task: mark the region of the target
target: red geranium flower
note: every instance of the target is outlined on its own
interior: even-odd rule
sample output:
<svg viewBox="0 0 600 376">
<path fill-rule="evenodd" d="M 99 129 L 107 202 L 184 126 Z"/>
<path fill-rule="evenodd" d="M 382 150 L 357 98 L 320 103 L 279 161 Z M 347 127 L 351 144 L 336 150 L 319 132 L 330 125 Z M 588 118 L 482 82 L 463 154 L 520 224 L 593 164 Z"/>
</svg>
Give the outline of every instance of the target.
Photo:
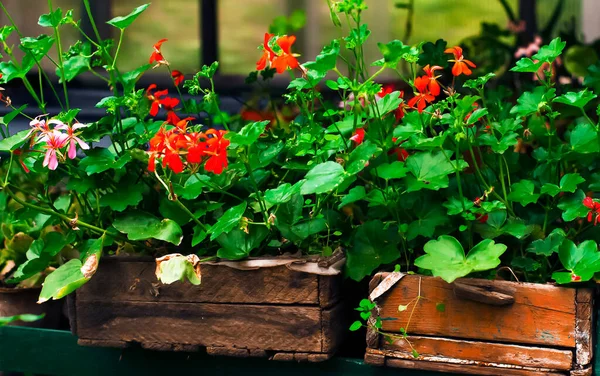
<svg viewBox="0 0 600 376">
<path fill-rule="evenodd" d="M 588 212 L 587 219 L 589 223 L 593 222 L 595 226 L 596 225 L 600 222 L 600 203 L 595 201 L 590 197 L 586 197 L 583 201 L 583 205 L 590 209 L 589 214 Z"/>
<path fill-rule="evenodd" d="M 364 128 L 357 128 L 352 137 L 349 139 L 356 143 L 356 145 L 360 145 L 363 141 L 364 140 L 365 132 Z"/>
<path fill-rule="evenodd" d="M 473 74 L 469 67 L 476 68 L 475 64 L 469 60 L 464 59 L 462 47 L 456 46 L 455 47 L 449 48 L 445 50 L 445 53 L 453 53 L 455 60 L 448 60 L 455 63 L 452 69 L 452 73 L 454 76 L 458 76 L 462 74 L 469 75 Z"/>
<path fill-rule="evenodd" d="M 168 94 L 168 90 L 156 91 L 153 93 L 151 92 L 157 88 L 156 84 L 151 84 L 148 88 L 146 94 L 147 98 L 152 102 L 150 112 L 150 116 L 156 116 L 158 113 L 160 107 L 161 107 L 168 111 L 173 111 L 174 107 L 179 104 L 179 99 L 168 97 L 164 97 Z"/>
<path fill-rule="evenodd" d="M 277 73 L 282 74 L 287 68 L 296 69 L 299 65 L 298 61 L 291 51 L 291 47 L 296 41 L 296 36 L 283 36 L 278 39 L 277 42 L 282 51 L 281 54 L 277 55 L 271 62 L 271 67 L 276 69 Z"/>
<path fill-rule="evenodd" d="M 394 85 L 390 84 L 386 84 L 388 85 L 382 85 L 382 87 L 380 91 L 377 95 L 379 98 L 383 98 L 384 97 L 388 94 L 392 93 L 394 90 Z"/>
<path fill-rule="evenodd" d="M 163 43 L 167 41 L 167 39 L 162 39 L 159 41 L 153 46 L 154 50 L 150 57 L 149 62 L 149 64 L 152 64 L 156 62 L 157 64 L 156 66 L 163 64 L 168 64 L 168 63 L 164 58 L 161 52 L 161 47 Z"/>
<path fill-rule="evenodd" d="M 264 37 L 263 46 L 263 54 L 259 60 L 256 64 L 256 69 L 259 71 L 265 69 L 268 62 L 271 62 L 275 56 L 274 52 L 269 45 L 269 41 L 275 34 L 265 33 Z"/>
<path fill-rule="evenodd" d="M 184 77 L 183 73 L 178 70 L 173 70 L 171 74 L 172 77 L 175 85 L 178 86 L 184 81 Z"/>
<path fill-rule="evenodd" d="M 227 131 L 211 129 L 206 132 L 207 137 L 209 137 L 206 142 L 207 147 L 203 154 L 210 155 L 205 164 L 204 168 L 206 171 L 210 171 L 216 174 L 221 174 L 228 165 L 227 154 L 227 147 L 231 144 L 229 140 L 223 138 Z"/>
<path fill-rule="evenodd" d="M 414 108 L 416 104 L 419 113 L 422 113 L 425 108 L 427 103 L 434 102 L 435 98 L 429 91 L 428 86 L 430 81 L 428 76 L 424 76 L 420 77 L 417 77 L 414 82 L 414 86 L 418 91 L 412 99 L 408 102 L 408 106 Z"/>
<path fill-rule="evenodd" d="M 430 65 L 426 65 L 423 69 L 429 79 L 428 86 L 429 90 L 433 96 L 437 96 L 440 94 L 441 88 L 440 90 L 440 85 L 437 80 L 442 75 L 435 76 L 435 71 L 438 70 L 442 70 L 443 68 L 439 66 L 436 66 L 430 67 Z"/>
</svg>

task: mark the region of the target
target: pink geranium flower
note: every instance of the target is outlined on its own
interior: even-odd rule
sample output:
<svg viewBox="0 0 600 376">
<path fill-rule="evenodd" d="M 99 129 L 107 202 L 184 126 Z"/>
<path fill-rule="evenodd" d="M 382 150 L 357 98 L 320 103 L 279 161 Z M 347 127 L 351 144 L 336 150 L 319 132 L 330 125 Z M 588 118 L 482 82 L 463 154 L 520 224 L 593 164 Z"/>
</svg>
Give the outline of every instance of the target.
<svg viewBox="0 0 600 376">
<path fill-rule="evenodd" d="M 46 133 L 40 140 L 41 141 L 46 142 L 45 149 L 46 147 L 46 152 L 45 157 L 43 162 L 43 166 L 46 167 L 46 166 L 51 170 L 55 170 L 58 165 L 57 153 L 61 153 L 58 151 L 65 146 L 69 138 L 68 135 L 55 130 Z"/>
<path fill-rule="evenodd" d="M 41 115 L 39 116 L 38 116 L 30 122 L 30 126 L 31 128 L 28 134 L 27 133 L 27 137 L 40 133 L 40 138 L 47 134 L 50 130 L 49 126 L 44 119 L 40 119 L 41 117 L 46 115 Z"/>
<path fill-rule="evenodd" d="M 91 147 L 78 137 L 82 132 L 75 132 L 76 130 L 90 126 L 88 125 L 79 123 L 75 123 L 71 126 L 61 123 L 56 125 L 55 129 L 60 130 L 66 130 L 68 139 L 67 140 L 69 144 L 68 153 L 68 157 L 73 160 L 76 156 L 76 145 L 77 143 L 82 150 L 87 150 Z M 49 121 L 53 123 L 53 120 Z"/>
</svg>

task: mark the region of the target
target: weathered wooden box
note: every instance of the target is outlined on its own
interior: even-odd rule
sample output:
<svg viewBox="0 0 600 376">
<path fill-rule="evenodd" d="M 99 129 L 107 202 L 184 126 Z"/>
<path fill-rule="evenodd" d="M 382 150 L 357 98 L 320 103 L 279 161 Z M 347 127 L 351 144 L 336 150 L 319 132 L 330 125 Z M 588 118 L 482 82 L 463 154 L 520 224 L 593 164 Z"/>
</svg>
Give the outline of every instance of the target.
<svg viewBox="0 0 600 376">
<path fill-rule="evenodd" d="M 481 375 L 592 375 L 593 290 L 555 287 L 551 285 L 468 279 L 457 280 L 454 284 L 448 284 L 439 278 L 411 275 L 403 276 L 398 281 L 399 273 L 379 273 L 372 279 L 370 287 L 382 325 L 381 331 L 368 329 L 365 362 L 374 365 Z M 390 342 L 380 333 L 399 334 L 402 328 L 407 330 L 407 340 L 395 335 Z M 406 305 L 420 294 L 421 298 L 412 311 L 414 303 L 400 313 L 399 306 Z M 417 359 L 413 355 L 412 347 L 418 354 Z M 407 327 L 408 319 L 412 312 L 412 319 Z"/>
<path fill-rule="evenodd" d="M 255 270 L 239 270 L 220 265 L 202 265 L 202 283 L 198 286 L 179 282 L 169 285 L 161 285 L 154 275 L 156 266 L 153 260 L 117 259 L 103 259 L 97 272 L 88 284 L 79 289 L 70 301 L 71 330 L 79 337 L 78 344 L 91 346 L 125 347 L 132 344 L 139 344 L 146 349 L 178 351 L 195 351 L 205 348 L 209 354 L 217 355 L 269 357 L 276 360 L 321 361 L 330 357 L 341 342 L 341 338 L 347 328 L 340 319 L 341 307 L 338 291 L 341 276 L 326 276 L 294 271 L 282 266 L 262 268 Z"/>
</svg>

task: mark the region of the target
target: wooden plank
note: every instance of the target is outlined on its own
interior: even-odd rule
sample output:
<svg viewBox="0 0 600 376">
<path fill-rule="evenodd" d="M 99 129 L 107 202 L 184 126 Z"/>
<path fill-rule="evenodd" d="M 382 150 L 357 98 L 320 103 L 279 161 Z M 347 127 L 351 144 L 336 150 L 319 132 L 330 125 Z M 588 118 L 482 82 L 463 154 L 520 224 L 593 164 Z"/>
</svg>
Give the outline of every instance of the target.
<svg viewBox="0 0 600 376">
<path fill-rule="evenodd" d="M 592 325 L 593 319 L 593 292 L 589 289 L 577 289 L 577 295 L 576 318 L 576 361 L 579 366 L 585 366 L 591 363 L 593 354 L 593 323 Z"/>
<path fill-rule="evenodd" d="M 581 369 L 574 370 L 570 372 L 570 376 L 592 376 L 593 374 L 593 370 L 591 366 Z"/>
<path fill-rule="evenodd" d="M 506 376 L 564 376 L 564 373 L 553 372 L 542 370 L 532 370 L 509 368 L 501 368 L 485 366 L 457 364 L 429 362 L 425 361 L 385 358 L 385 365 L 387 366 L 400 368 L 417 369 L 428 371 L 445 372 L 450 372 L 458 374 L 480 375 L 499 376 L 499 375 Z"/>
<path fill-rule="evenodd" d="M 321 314 L 319 307 L 295 307 L 260 305 L 248 305 L 197 303 L 172 303 L 164 302 L 156 303 L 134 302 L 94 302 L 77 300 L 77 331 L 80 338 L 88 340 L 115 341 L 146 343 L 158 343 L 223 347 L 231 347 L 280 351 L 321 352 L 322 340 Z"/>
<path fill-rule="evenodd" d="M 318 276 L 319 304 L 322 308 L 327 308 L 331 307 L 340 301 L 342 289 L 341 288 L 342 280 L 343 276 L 339 275 L 337 276 Z"/>
<path fill-rule="evenodd" d="M 514 304 L 507 306 L 492 306 L 468 300 L 460 300 L 454 295 L 453 286 L 438 278 L 408 275 L 378 299 L 381 318 L 393 318 L 397 320 L 384 320 L 382 331 L 399 332 L 406 324 L 412 308 L 399 313 L 398 306 L 409 304 L 419 293 L 419 279 L 422 279 L 421 288 L 421 298 L 415 309 L 413 319 L 410 323 L 409 334 L 468 339 L 527 344 L 538 344 L 552 346 L 575 347 L 575 289 L 561 288 L 548 285 L 496 281 L 499 285 L 508 284 L 516 287 Z M 444 313 L 436 309 L 437 304 L 444 304 Z"/>
<path fill-rule="evenodd" d="M 484 365 L 488 363 L 493 363 L 516 366 L 536 368 L 544 368 L 569 371 L 572 366 L 574 352 L 566 350 L 502 344 L 427 337 L 409 336 L 410 343 L 424 360 L 435 359 L 440 362 L 442 358 L 462 360 L 475 364 Z M 390 356 L 408 359 L 413 358 L 411 347 L 405 339 L 399 339 L 391 343 L 382 340 L 382 349 L 390 351 Z"/>
<path fill-rule="evenodd" d="M 202 265 L 202 283 L 198 287 L 189 283 L 177 282 L 170 285 L 163 285 L 158 282 L 155 274 L 155 263 L 151 261 L 127 261 L 127 258 L 102 260 L 102 265 L 92 279 L 77 291 L 77 300 L 82 301 L 99 301 L 180 302 L 239 303 L 262 304 L 266 303 L 285 304 L 319 304 L 319 299 L 330 299 L 328 294 L 332 294 L 332 290 L 325 290 L 324 296 L 319 297 L 319 275 L 292 271 L 284 266 L 243 271 L 224 266 Z"/>
<path fill-rule="evenodd" d="M 349 324 L 347 319 L 347 315 L 344 314 L 346 305 L 344 302 L 340 302 L 335 306 L 321 312 L 322 333 L 323 343 L 320 352 L 333 354 L 342 343 L 348 331 Z"/>
</svg>

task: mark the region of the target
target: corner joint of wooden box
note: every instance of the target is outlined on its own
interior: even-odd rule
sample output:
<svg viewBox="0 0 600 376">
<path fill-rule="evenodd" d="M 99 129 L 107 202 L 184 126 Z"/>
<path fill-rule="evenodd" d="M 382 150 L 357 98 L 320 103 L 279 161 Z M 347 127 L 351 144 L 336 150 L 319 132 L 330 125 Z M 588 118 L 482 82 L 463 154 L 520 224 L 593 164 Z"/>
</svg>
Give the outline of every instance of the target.
<svg viewBox="0 0 600 376">
<path fill-rule="evenodd" d="M 385 364 L 385 355 L 378 353 L 377 350 L 367 349 L 364 360 L 365 363 L 370 365 L 377 366 L 384 366 Z"/>
</svg>

